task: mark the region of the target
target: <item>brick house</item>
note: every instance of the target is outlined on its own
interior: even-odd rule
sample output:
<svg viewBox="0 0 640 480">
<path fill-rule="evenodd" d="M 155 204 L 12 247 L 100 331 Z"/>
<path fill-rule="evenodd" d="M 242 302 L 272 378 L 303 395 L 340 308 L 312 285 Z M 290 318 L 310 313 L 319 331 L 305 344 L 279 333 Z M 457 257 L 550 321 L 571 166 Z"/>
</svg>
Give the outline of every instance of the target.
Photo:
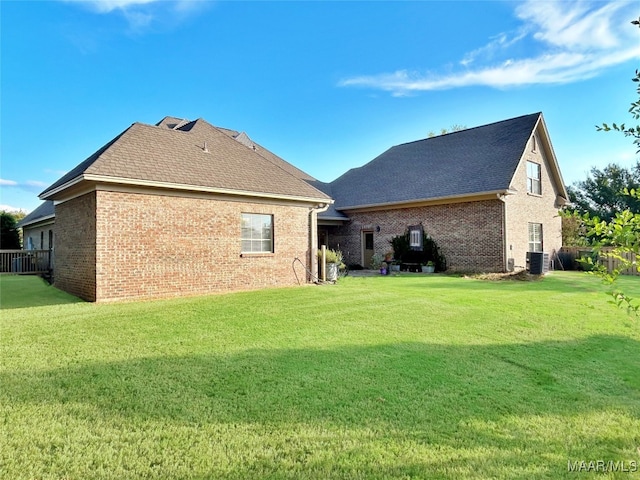
<svg viewBox="0 0 640 480">
<path fill-rule="evenodd" d="M 383 254 L 390 250 L 390 239 L 405 232 L 408 226 L 421 225 L 425 232 L 437 241 L 451 271 L 507 271 L 524 267 L 528 251 L 554 252 L 561 247 L 561 222 L 557 210 L 567 203 L 568 196 L 541 112 L 392 147 L 362 167 L 352 169 L 329 184 L 320 182 L 252 141 L 246 134 L 213 126 L 203 120 L 189 121 L 167 117 L 155 125 L 135 123 L 39 195 L 48 206 L 55 205 L 55 225 L 52 214 L 23 228 L 42 226 L 56 235 L 54 277 L 56 286 L 89 301 L 163 297 L 295 284 L 316 271 L 315 252 L 319 243 L 342 250 L 346 263 L 368 266 L 374 253 Z"/>
<path fill-rule="evenodd" d="M 383 254 L 391 249 L 390 239 L 405 232 L 408 226 L 421 224 L 425 232 L 437 242 L 452 271 L 472 271 L 501 272 L 525 267 L 527 251 L 543 251 L 552 254 L 562 246 L 561 225 L 557 210 L 567 203 L 568 196 L 542 114 L 536 113 L 473 128 L 395 146 L 362 167 L 352 169 L 329 184 L 315 184 L 335 200 L 334 204 L 319 216 L 320 241 L 342 251 L 348 263 L 368 266 L 374 253 Z"/>
<path fill-rule="evenodd" d="M 135 123 L 40 194 L 40 199 L 55 202 L 55 249 L 54 282 L 57 287 L 89 301 L 104 301 L 204 294 L 220 291 L 291 285 L 307 280 L 305 269 L 314 270 L 315 262 L 317 212 L 332 203 L 331 198 L 308 183 L 312 178 L 254 142 L 246 134 L 215 127 L 203 120 L 188 121 L 167 117 L 155 125 Z"/>
<path fill-rule="evenodd" d="M 53 231 L 55 220 L 53 201 L 45 201 L 43 203 L 17 223 L 17 227 L 22 228 L 23 234 L 23 244 L 25 250 L 52 250 L 54 238 Z"/>
</svg>

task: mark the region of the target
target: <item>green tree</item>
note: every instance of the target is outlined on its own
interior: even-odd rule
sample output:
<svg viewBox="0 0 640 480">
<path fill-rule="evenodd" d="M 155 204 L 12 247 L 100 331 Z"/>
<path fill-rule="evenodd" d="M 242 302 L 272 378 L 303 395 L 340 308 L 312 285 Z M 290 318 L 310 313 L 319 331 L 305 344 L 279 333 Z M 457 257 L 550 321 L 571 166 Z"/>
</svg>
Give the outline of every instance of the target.
<svg viewBox="0 0 640 480">
<path fill-rule="evenodd" d="M 600 256 L 606 258 L 613 258 L 619 262 L 619 267 L 610 270 L 601 264 L 595 264 L 593 272 L 614 287 L 610 293 L 613 298 L 613 302 L 619 307 L 626 307 L 628 311 L 640 316 L 640 302 L 629 297 L 622 291 L 614 286 L 615 282 L 621 271 L 630 268 L 638 271 L 637 260 L 630 259 L 640 257 L 640 202 L 640 190 L 630 189 L 625 188 L 623 191 L 630 201 L 635 203 L 616 213 L 609 221 L 601 219 L 588 213 L 583 214 L 582 218 L 587 230 L 587 236 L 591 238 Z M 628 136 L 634 137 L 634 141 L 640 153 L 640 126 L 628 127 L 624 124 L 618 125 L 614 123 L 611 128 L 606 124 L 596 128 L 600 131 L 609 131 L 613 130 L 621 132 Z M 635 76 L 632 81 L 638 83 L 637 92 L 639 99 L 631 104 L 629 111 L 635 120 L 640 119 L 640 71 L 636 69 Z M 640 18 L 631 23 L 640 27 Z M 613 247 L 606 252 L 601 249 L 606 246 Z M 579 215 L 574 211 L 574 216 Z"/>
<path fill-rule="evenodd" d="M 2 211 L 0 214 L 0 249 L 20 249 L 20 238 L 17 223 L 16 216 L 10 212 Z"/>
<path fill-rule="evenodd" d="M 628 126 L 625 124 L 620 124 L 612 123 L 610 127 L 607 123 L 604 123 L 600 126 L 596 126 L 597 131 L 609 131 L 614 130 L 622 133 L 626 136 L 634 137 L 633 143 L 638 147 L 636 153 L 640 153 L 640 125 L 636 124 L 635 126 Z M 636 91 L 638 95 L 639 99 L 631 104 L 629 111 L 635 121 L 640 120 L 640 70 L 636 70 L 635 75 L 632 79 L 632 81 L 637 83 Z M 640 27 L 640 16 L 639 19 L 631 22 L 634 25 Z"/>
<path fill-rule="evenodd" d="M 597 216 L 602 220 L 611 221 L 617 212 L 629 209 L 637 212 L 640 208 L 640 201 L 635 197 L 623 194 L 625 190 L 640 190 L 640 161 L 633 168 L 627 169 L 616 164 L 612 163 L 601 170 L 595 167 L 592 168 L 590 174 L 586 180 L 576 182 L 568 189 L 570 200 L 574 205 L 576 210 L 581 214 L 589 213 L 591 217 Z"/>
<path fill-rule="evenodd" d="M 468 128 L 464 125 L 455 124 L 453 125 L 447 129 L 448 128 L 441 128 L 440 132 L 441 133 L 437 134 L 433 131 L 429 131 L 428 134 L 428 138 L 431 138 L 436 136 L 459 131 L 467 129 Z"/>
<path fill-rule="evenodd" d="M 617 266 L 611 270 L 601 262 L 595 261 L 590 257 L 585 260 L 590 265 L 592 269 L 591 273 L 600 276 L 604 282 L 614 287 L 610 292 L 616 305 L 620 307 L 625 307 L 628 311 L 640 316 L 640 303 L 626 295 L 622 290 L 615 288 L 615 282 L 623 270 L 630 269 L 638 270 L 637 258 L 640 257 L 640 212 L 627 209 L 617 213 L 611 221 L 601 220 L 597 217 L 591 217 L 588 213 L 583 215 L 582 219 L 587 230 L 587 236 L 591 238 L 594 249 L 601 259 L 614 259 Z M 624 193 L 640 201 L 640 191 L 631 190 Z M 605 251 L 604 247 L 611 247 Z"/>
</svg>

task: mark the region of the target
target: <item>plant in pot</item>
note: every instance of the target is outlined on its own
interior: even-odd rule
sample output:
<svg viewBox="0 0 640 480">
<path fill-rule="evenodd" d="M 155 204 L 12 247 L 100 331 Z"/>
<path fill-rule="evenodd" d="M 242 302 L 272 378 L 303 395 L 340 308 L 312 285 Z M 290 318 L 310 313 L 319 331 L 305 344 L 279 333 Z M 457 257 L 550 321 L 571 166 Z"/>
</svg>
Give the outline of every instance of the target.
<svg viewBox="0 0 640 480">
<path fill-rule="evenodd" d="M 434 273 L 435 269 L 435 264 L 433 261 L 429 261 L 427 262 L 421 266 L 422 273 Z"/>
<path fill-rule="evenodd" d="M 445 257 L 440 252 L 436 242 L 424 232 L 422 235 L 422 248 L 417 249 L 411 246 L 409 229 L 407 229 L 404 234 L 393 237 L 390 241 L 394 251 L 394 256 L 396 260 L 405 265 L 409 269 L 413 269 L 414 264 L 420 270 L 433 272 L 437 271 L 442 272 L 447 269 L 447 262 Z"/>
<path fill-rule="evenodd" d="M 325 278 L 328 281 L 337 281 L 338 275 L 338 270 L 343 264 L 343 259 L 342 252 L 338 250 L 326 249 L 325 252 L 326 267 Z M 322 251 L 318 249 L 318 253 L 317 253 L 319 262 L 322 262 Z"/>
</svg>

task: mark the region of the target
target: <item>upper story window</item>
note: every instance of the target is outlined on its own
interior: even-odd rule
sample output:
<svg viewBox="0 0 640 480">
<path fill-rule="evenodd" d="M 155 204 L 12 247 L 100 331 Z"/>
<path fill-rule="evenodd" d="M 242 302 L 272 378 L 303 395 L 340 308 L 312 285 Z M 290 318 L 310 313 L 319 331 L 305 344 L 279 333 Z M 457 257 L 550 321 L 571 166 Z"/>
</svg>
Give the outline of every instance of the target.
<svg viewBox="0 0 640 480">
<path fill-rule="evenodd" d="M 527 192 L 539 195 L 541 195 L 541 165 L 536 163 L 527 161 Z"/>
<path fill-rule="evenodd" d="M 243 213 L 241 223 L 241 253 L 273 253 L 273 215 L 247 213 Z"/>
<path fill-rule="evenodd" d="M 533 152 L 537 152 L 537 140 L 535 134 L 534 134 L 531 139 L 531 151 Z"/>
</svg>

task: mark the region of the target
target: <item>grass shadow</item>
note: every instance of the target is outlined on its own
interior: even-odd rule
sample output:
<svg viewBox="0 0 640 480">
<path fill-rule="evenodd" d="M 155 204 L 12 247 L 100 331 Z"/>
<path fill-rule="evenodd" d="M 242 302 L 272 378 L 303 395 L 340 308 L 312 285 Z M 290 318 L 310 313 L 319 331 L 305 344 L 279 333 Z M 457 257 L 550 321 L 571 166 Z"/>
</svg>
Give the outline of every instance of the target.
<svg viewBox="0 0 640 480">
<path fill-rule="evenodd" d="M 636 419 L 640 416 L 639 342 L 625 337 L 601 335 L 578 340 L 499 345 L 447 345 L 415 342 L 319 349 L 250 350 L 228 355 L 163 356 L 74 366 L 38 371 L 14 371 L 0 374 L 0 404 L 18 412 L 28 405 L 98 424 L 121 424 L 139 430 L 142 425 L 181 425 L 194 431 L 215 432 L 231 427 L 227 439 L 253 431 L 260 432 L 258 439 L 302 471 L 290 470 L 259 456 L 232 463 L 233 478 L 255 478 L 266 471 L 278 478 L 390 478 L 481 478 L 485 476 L 517 478 L 560 478 L 566 475 L 566 459 L 551 461 L 559 452 L 577 458 L 591 447 L 612 457 L 636 448 L 627 435 L 612 439 L 589 426 L 590 418 L 601 414 Z M 400 447 L 415 448 L 415 452 L 396 452 L 398 461 L 380 464 L 376 460 L 376 449 L 396 449 Z M 296 436 L 295 431 L 316 425 L 315 436 Z M 578 417 L 577 425 L 588 425 L 584 432 L 571 432 L 571 422 Z M 538 465 L 521 471 L 523 454 Z M 317 450 L 333 452 L 327 461 Z M 353 458 L 358 458 L 357 471 L 351 471 Z M 431 457 L 417 452 L 442 452 Z M 269 432 L 284 432 L 283 439 Z"/>
<path fill-rule="evenodd" d="M 43 403 L 47 404 L 86 403 L 99 407 L 107 416 L 113 413 L 146 417 L 166 417 L 182 421 L 262 422 L 279 423 L 319 421 L 350 425 L 382 425 L 404 428 L 415 425 L 448 428 L 449 421 L 437 415 L 462 419 L 478 418 L 496 420 L 506 414 L 563 414 L 607 406 L 617 408 L 640 408 L 640 358 L 631 352 L 640 352 L 640 342 L 625 337 L 596 336 L 580 341 L 480 346 L 453 346 L 437 344 L 411 343 L 329 349 L 253 350 L 233 355 L 142 358 L 116 363 L 100 363 L 43 371 L 13 372 L 0 374 L 3 403 Z"/>
<path fill-rule="evenodd" d="M 0 310 L 25 308 L 67 304 L 84 302 L 81 299 L 60 290 L 51 285 L 39 276 L 31 275 L 0 275 Z"/>
</svg>

